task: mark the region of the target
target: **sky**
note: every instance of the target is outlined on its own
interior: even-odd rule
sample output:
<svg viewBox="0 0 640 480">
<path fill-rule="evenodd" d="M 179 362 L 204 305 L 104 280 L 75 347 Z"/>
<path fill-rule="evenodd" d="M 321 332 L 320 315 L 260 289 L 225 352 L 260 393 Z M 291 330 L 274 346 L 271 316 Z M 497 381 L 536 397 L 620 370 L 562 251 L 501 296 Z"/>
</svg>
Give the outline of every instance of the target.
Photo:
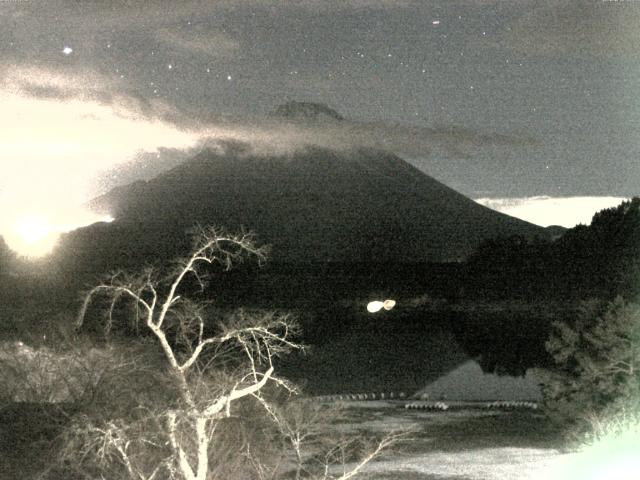
<svg viewBox="0 0 640 480">
<path fill-rule="evenodd" d="M 567 226 L 592 215 L 594 206 L 639 194 L 640 178 L 640 48 L 640 1 L 344 0 L 91 1 L 17 0 L 0 3 L 0 208 L 0 229 L 5 235 L 20 222 L 56 225 L 59 230 L 90 221 L 78 206 L 86 199 L 111 187 L 174 164 L 212 138 L 234 138 L 279 151 L 307 142 L 349 146 L 362 144 L 388 148 L 432 176 L 464 194 L 506 212 L 516 202 L 539 202 L 540 197 L 571 201 L 575 217 L 562 220 Z M 291 100 L 319 102 L 331 106 L 347 119 L 346 128 L 286 126 L 267 116 L 278 105 Z M 548 208 L 534 218 L 535 222 L 552 224 Z"/>
</svg>

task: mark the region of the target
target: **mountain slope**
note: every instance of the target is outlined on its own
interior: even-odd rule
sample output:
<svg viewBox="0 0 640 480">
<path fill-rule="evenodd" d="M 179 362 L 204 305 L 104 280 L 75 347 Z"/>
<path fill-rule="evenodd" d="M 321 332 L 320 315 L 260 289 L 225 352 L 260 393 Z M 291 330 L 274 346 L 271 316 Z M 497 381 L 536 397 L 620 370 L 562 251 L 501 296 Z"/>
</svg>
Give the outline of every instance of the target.
<svg viewBox="0 0 640 480">
<path fill-rule="evenodd" d="M 448 261 L 463 259 L 484 239 L 502 235 L 548 236 L 544 229 L 483 207 L 421 172 L 393 154 L 376 150 L 364 149 L 342 152 L 312 147 L 288 156 L 261 156 L 252 154 L 235 145 L 222 154 L 207 149 L 183 164 L 147 182 L 138 182 L 115 190 L 91 202 L 91 208 L 115 216 L 114 224 L 91 227 L 75 233 L 65 243 L 82 248 L 81 238 L 100 243 L 100 248 L 118 256 L 140 255 L 144 256 L 171 255 L 183 244 L 184 232 L 196 223 L 220 225 L 230 230 L 244 228 L 255 232 L 261 242 L 272 244 L 272 259 L 276 261 L 405 262 Z"/>
<path fill-rule="evenodd" d="M 341 121 L 345 118 L 337 112 L 326 105 L 318 103 L 291 101 L 290 102 L 277 106 L 271 116 L 292 120 L 304 121 L 305 120 L 316 120 Z"/>
</svg>

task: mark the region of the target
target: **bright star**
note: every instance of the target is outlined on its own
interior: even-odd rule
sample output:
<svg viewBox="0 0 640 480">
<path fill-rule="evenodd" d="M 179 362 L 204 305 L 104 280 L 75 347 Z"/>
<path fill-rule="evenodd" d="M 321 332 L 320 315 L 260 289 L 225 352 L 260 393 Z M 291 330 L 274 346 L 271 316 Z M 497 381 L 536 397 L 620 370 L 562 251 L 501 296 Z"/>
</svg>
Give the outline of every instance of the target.
<svg viewBox="0 0 640 480">
<path fill-rule="evenodd" d="M 62 51 L 63 54 L 66 55 L 70 55 L 73 51 L 73 49 L 71 47 L 65 46 Z"/>
</svg>

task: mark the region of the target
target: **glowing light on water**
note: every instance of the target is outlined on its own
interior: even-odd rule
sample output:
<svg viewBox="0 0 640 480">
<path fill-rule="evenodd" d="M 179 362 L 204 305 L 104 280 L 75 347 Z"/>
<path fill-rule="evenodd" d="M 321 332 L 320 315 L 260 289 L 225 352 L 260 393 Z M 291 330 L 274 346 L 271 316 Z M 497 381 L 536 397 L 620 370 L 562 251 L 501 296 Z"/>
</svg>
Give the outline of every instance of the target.
<svg viewBox="0 0 640 480">
<path fill-rule="evenodd" d="M 370 313 L 374 313 L 378 312 L 383 309 L 387 311 L 391 310 L 396 304 L 396 300 L 388 299 L 383 301 L 372 301 L 367 304 L 367 311 Z"/>
<path fill-rule="evenodd" d="M 375 313 L 379 311 L 383 308 L 383 302 L 379 301 L 373 301 L 368 303 L 367 308 L 368 312 L 373 313 Z"/>
</svg>

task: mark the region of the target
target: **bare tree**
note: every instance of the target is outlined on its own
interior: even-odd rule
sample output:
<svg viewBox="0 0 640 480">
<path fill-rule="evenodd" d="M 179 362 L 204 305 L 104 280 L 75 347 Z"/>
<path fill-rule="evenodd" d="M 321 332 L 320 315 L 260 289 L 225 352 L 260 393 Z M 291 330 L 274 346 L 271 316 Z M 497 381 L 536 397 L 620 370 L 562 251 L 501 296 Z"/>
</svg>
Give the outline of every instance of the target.
<svg viewBox="0 0 640 480">
<path fill-rule="evenodd" d="M 106 471 L 116 479 L 124 475 L 137 480 L 179 479 L 184 480 L 204 480 L 239 476 L 230 465 L 240 458 L 248 459 L 247 467 L 260 477 L 278 478 L 290 463 L 286 457 L 294 458 L 296 479 L 311 472 L 302 466 L 306 458 L 302 450 L 309 435 L 296 422 L 279 414 L 276 405 L 265 396 L 268 384 L 295 394 L 295 387 L 275 375 L 273 359 L 289 351 L 302 348 L 295 340 L 297 326 L 287 314 L 270 312 L 239 310 L 213 326 L 208 318 L 209 312 L 202 303 L 189 300 L 186 294 L 190 287 L 204 287 L 208 279 L 207 269 L 216 263 L 226 269 L 248 257 L 256 257 L 260 263 L 265 259 L 265 249 L 256 246 L 251 235 L 230 235 L 211 228 L 199 230 L 190 255 L 178 261 L 168 274 L 161 275 L 157 269 L 147 268 L 137 274 L 114 273 L 87 293 L 77 319 L 78 329 L 87 322 L 89 310 L 105 311 L 103 329 L 107 337 L 116 324 L 117 314 L 127 302 L 134 307 L 132 318 L 136 331 L 147 331 L 162 352 L 163 364 L 173 392 L 159 407 L 140 405 L 131 418 L 104 418 L 95 421 L 83 416 L 70 428 L 60 458 L 78 474 L 93 478 L 97 472 L 103 479 Z M 261 418 L 272 420 L 283 444 L 289 445 L 289 453 L 268 465 L 255 455 L 255 441 L 240 436 L 233 452 L 218 441 L 223 422 L 234 422 L 234 416 L 242 417 L 243 399 L 258 400 L 250 404 L 268 413 Z M 329 464 L 334 462 L 338 451 L 346 452 L 347 444 L 334 445 L 325 456 L 322 468 L 314 468 L 319 477 L 347 479 L 359 473 L 365 464 L 398 438 L 392 435 L 378 443 L 357 463 L 337 476 L 329 474 Z M 94 469 L 89 473 L 83 471 L 83 462 L 90 458 L 91 462 L 86 470 Z"/>
<path fill-rule="evenodd" d="M 147 269 L 137 275 L 113 274 L 106 282 L 91 289 L 86 296 L 78 316 L 78 327 L 82 326 L 92 302 L 100 295 L 109 300 L 105 325 L 106 334 L 113 328 L 114 312 L 118 303 L 126 299 L 132 302 L 140 315 L 135 317 L 160 345 L 169 375 L 174 379 L 177 393 L 175 406 L 162 412 L 163 428 L 170 454 L 162 465 L 148 466 L 136 460 L 127 428 L 114 422 L 93 429 L 103 440 L 98 452 L 102 457 L 115 456 L 131 478 L 149 480 L 157 477 L 163 469 L 173 477 L 188 480 L 206 480 L 210 472 L 209 458 L 212 434 L 220 420 L 231 416 L 234 402 L 249 396 L 261 398 L 261 391 L 269 381 L 290 389 L 289 384 L 274 375 L 273 359 L 284 352 L 301 347 L 290 338 L 296 327 L 288 316 L 272 313 L 252 315 L 242 311 L 217 326 L 215 333 L 208 335 L 202 306 L 181 296 L 186 277 L 192 276 L 200 285 L 204 286 L 206 265 L 219 264 L 227 269 L 247 256 L 254 256 L 261 262 L 265 257 L 265 249 L 256 247 L 250 235 L 231 235 L 209 228 L 200 231 L 190 256 L 180 261 L 168 276 L 160 277 L 155 269 Z M 216 362 L 228 357 L 231 351 L 242 352 L 246 358 L 246 367 L 236 371 L 232 382 L 206 382 L 206 375 Z"/>
</svg>

